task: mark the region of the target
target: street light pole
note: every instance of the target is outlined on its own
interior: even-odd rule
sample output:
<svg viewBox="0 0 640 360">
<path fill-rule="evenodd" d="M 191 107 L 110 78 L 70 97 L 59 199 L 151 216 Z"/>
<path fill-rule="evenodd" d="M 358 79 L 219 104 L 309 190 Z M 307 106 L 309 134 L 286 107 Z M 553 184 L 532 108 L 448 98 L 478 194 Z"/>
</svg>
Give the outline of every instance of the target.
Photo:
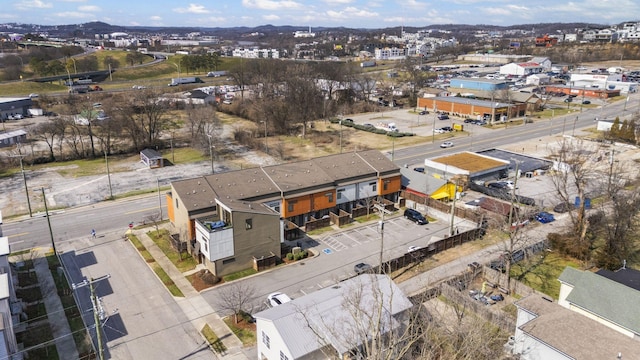
<svg viewBox="0 0 640 360">
<path fill-rule="evenodd" d="M 576 124 L 578 120 L 578 116 L 576 116 L 576 117 L 573 124 L 572 135 L 573 137 L 575 134 L 575 130 Z"/>
<path fill-rule="evenodd" d="M 160 177 L 156 177 L 157 183 L 157 187 L 159 206 L 159 213 L 160 221 L 163 221 L 162 208 L 162 200 L 160 191 L 159 178 Z"/>
</svg>

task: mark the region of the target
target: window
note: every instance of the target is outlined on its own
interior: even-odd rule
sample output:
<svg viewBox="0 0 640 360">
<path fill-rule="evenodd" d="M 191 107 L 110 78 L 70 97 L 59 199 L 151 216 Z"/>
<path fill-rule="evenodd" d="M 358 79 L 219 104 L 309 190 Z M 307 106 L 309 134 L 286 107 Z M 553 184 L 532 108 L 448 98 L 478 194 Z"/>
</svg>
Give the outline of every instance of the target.
<svg viewBox="0 0 640 360">
<path fill-rule="evenodd" d="M 222 264 L 223 262 L 223 266 L 224 265 L 235 262 L 235 258 L 231 258 L 223 260 Z"/>
<path fill-rule="evenodd" d="M 262 342 L 265 344 L 268 349 L 270 349 L 270 340 L 268 335 L 267 335 L 263 330 L 261 334 L 262 336 Z"/>
<path fill-rule="evenodd" d="M 344 189 L 338 189 L 337 192 L 337 198 L 338 200 L 342 199 L 342 193 L 346 190 Z"/>
<path fill-rule="evenodd" d="M 369 184 L 374 192 L 377 191 L 377 183 L 375 182 L 371 182 L 373 183 L 369 183 Z"/>
<path fill-rule="evenodd" d="M 383 190 L 388 190 L 388 187 L 389 181 L 384 181 L 383 186 Z"/>
<path fill-rule="evenodd" d="M 294 201 L 289 201 L 288 204 L 288 210 L 289 212 L 293 212 L 294 210 L 294 206 L 296 202 L 297 204 L 297 201 L 293 200 Z"/>
<path fill-rule="evenodd" d="M 175 204 L 177 210 L 179 207 L 179 203 L 177 198 L 176 197 Z"/>
<path fill-rule="evenodd" d="M 203 242 L 204 252 L 207 253 L 208 253 L 208 241 L 206 239 L 202 239 L 204 240 Z"/>
<path fill-rule="evenodd" d="M 251 230 L 252 228 L 252 219 L 246 219 L 245 222 L 245 226 L 246 230 Z"/>
<path fill-rule="evenodd" d="M 327 198 L 329 203 L 332 203 L 333 201 L 333 193 L 326 193 L 325 195 Z"/>
<path fill-rule="evenodd" d="M 281 350 L 280 353 L 280 360 L 288 360 L 288 358 Z"/>
</svg>

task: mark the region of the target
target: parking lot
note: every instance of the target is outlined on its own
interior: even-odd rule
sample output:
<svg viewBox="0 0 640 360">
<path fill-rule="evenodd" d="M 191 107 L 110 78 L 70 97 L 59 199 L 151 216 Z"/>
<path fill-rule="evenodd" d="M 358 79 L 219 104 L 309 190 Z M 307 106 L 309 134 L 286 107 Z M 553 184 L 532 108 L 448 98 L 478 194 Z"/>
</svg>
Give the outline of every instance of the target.
<svg viewBox="0 0 640 360">
<path fill-rule="evenodd" d="M 404 132 L 413 133 L 419 136 L 429 136 L 433 135 L 435 129 L 446 127 L 453 127 L 453 124 L 459 124 L 463 125 L 465 130 L 472 132 L 474 135 L 488 133 L 493 130 L 481 126 L 470 124 L 465 124 L 464 119 L 449 115 L 449 119 L 441 120 L 436 119 L 438 114 L 431 112 L 429 114 L 419 115 L 419 112 L 414 112 L 412 108 L 403 108 L 399 109 L 384 107 L 379 107 L 380 112 L 352 115 L 349 116 L 357 124 L 371 124 L 375 126 L 378 122 L 395 123 L 400 132 Z"/>
</svg>

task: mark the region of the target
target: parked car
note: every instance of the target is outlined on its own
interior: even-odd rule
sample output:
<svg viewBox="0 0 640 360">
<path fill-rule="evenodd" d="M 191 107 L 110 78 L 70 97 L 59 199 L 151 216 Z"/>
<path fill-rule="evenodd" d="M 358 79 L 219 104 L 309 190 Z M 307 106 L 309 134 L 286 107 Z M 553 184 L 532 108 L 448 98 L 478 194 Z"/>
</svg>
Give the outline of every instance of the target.
<svg viewBox="0 0 640 360">
<path fill-rule="evenodd" d="M 535 219 L 541 223 L 549 223 L 555 221 L 555 216 L 554 218 L 553 214 L 546 212 L 539 212 L 539 213 L 535 215 Z"/>
<path fill-rule="evenodd" d="M 269 300 L 270 305 L 274 307 L 288 302 L 292 300 L 291 299 L 290 297 L 283 293 L 277 292 L 270 294 L 267 296 L 268 302 Z"/>
<path fill-rule="evenodd" d="M 356 274 L 360 274 L 368 272 L 370 272 L 372 269 L 371 265 L 364 263 L 359 263 L 355 265 L 354 266 L 354 271 Z"/>
<path fill-rule="evenodd" d="M 504 181 L 500 181 L 497 183 L 505 185 L 506 188 L 513 190 L 515 186 L 513 181 L 507 180 L 502 180 Z"/>
<path fill-rule="evenodd" d="M 449 116 L 445 114 L 439 114 L 438 117 L 439 120 L 448 120 L 449 118 Z"/>
<path fill-rule="evenodd" d="M 588 100 L 584 100 L 583 102 L 582 100 L 582 104 L 588 105 L 586 104 L 590 104 L 592 103 Z"/>
<path fill-rule="evenodd" d="M 453 132 L 454 130 L 453 128 L 449 126 L 445 126 L 445 127 L 440 128 L 446 132 Z"/>
<path fill-rule="evenodd" d="M 499 182 L 493 182 L 488 184 L 487 183 L 487 187 L 495 189 L 506 189 L 507 187 L 507 185 L 503 183 Z"/>
<path fill-rule="evenodd" d="M 29 97 L 32 99 L 38 98 L 39 96 L 40 95 L 36 93 L 33 93 L 29 94 Z"/>
<path fill-rule="evenodd" d="M 407 252 L 411 253 L 410 252 L 418 251 L 417 250 L 421 248 L 422 247 L 416 246 L 410 246 L 407 251 Z"/>
<path fill-rule="evenodd" d="M 453 142 L 447 141 L 448 142 L 444 142 L 441 144 L 440 145 L 441 148 L 449 148 L 454 146 Z"/>
<path fill-rule="evenodd" d="M 420 112 L 419 111 L 419 115 L 425 115 L 429 114 L 429 112 L 425 110 L 424 110 Z"/>
<path fill-rule="evenodd" d="M 348 123 L 353 124 L 354 122 L 354 120 L 350 118 L 345 118 L 347 119 L 343 119 L 342 122 L 342 123 L 346 123 L 344 124 Z"/>
<path fill-rule="evenodd" d="M 569 211 L 573 209 L 574 207 L 574 205 L 570 203 L 566 202 L 562 202 L 553 207 L 553 211 L 557 213 L 564 213 Z"/>
<path fill-rule="evenodd" d="M 421 225 L 428 224 L 428 220 L 418 211 L 413 209 L 406 209 L 404 212 L 404 217 L 414 222 L 419 225 Z"/>
<path fill-rule="evenodd" d="M 425 168 L 423 167 L 417 167 L 413 169 L 415 171 L 420 173 L 424 173 L 425 172 Z"/>
<path fill-rule="evenodd" d="M 569 97 L 568 97 L 563 100 L 565 101 L 563 102 L 568 103 L 573 101 L 573 98 Z"/>
<path fill-rule="evenodd" d="M 492 295 L 491 294 L 490 299 L 497 302 L 498 301 L 503 301 L 504 299 L 503 295 L 501 294 L 495 294 L 497 295 Z"/>
<path fill-rule="evenodd" d="M 474 123 L 476 120 L 469 118 L 468 118 L 464 120 L 464 123 Z"/>
</svg>

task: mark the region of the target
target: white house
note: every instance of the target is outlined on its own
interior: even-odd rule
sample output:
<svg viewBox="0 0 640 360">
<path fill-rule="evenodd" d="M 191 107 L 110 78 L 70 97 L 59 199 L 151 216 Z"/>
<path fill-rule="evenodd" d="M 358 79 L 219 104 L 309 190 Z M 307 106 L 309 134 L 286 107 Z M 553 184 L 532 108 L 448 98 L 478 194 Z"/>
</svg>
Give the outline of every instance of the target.
<svg viewBox="0 0 640 360">
<path fill-rule="evenodd" d="M 640 351 L 640 343 L 604 325 L 593 319 L 559 305 L 548 298 L 544 298 L 534 293 L 516 302 L 517 316 L 515 335 L 507 345 L 513 353 L 519 355 L 518 360 L 564 360 L 591 359 L 595 360 L 606 359 L 636 359 Z M 631 307 L 628 312 L 637 310 L 637 307 Z"/>
<path fill-rule="evenodd" d="M 361 348 L 375 333 L 385 335 L 403 327 L 402 315 L 413 306 L 409 300 L 387 275 L 364 274 L 274 307 L 253 315 L 256 319 L 257 351 L 258 359 L 277 360 L 342 358 L 346 355 Z"/>
<path fill-rule="evenodd" d="M 550 80 L 549 76 L 545 74 L 535 74 L 528 76 L 526 79 L 526 84 L 529 85 L 533 85 L 537 86 L 547 84 L 549 84 Z"/>
</svg>

